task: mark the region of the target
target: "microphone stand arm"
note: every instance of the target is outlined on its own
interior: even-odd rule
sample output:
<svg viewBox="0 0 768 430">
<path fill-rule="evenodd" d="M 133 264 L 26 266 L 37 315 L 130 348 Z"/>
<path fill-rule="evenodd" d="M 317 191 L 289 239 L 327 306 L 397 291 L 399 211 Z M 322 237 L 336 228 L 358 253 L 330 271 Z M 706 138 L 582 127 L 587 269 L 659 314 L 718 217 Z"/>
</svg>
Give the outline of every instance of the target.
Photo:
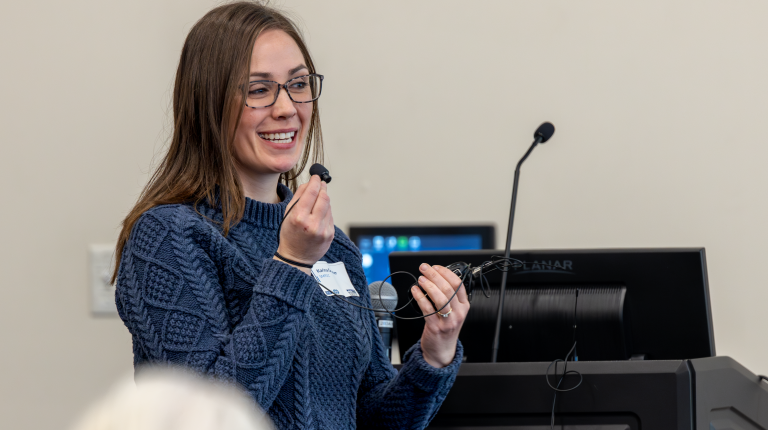
<svg viewBox="0 0 768 430">
<path fill-rule="evenodd" d="M 514 174 L 513 190 L 507 234 L 504 259 L 508 259 L 510 255 L 510 250 L 518 186 L 519 177 L 521 165 L 528 157 L 534 149 L 542 140 L 542 136 L 537 136 L 530 147 L 517 164 Z M 495 329 L 491 362 L 496 363 L 499 344 L 500 331 L 504 306 L 505 293 L 509 267 L 504 267 L 500 287 L 500 293 Z"/>
</svg>

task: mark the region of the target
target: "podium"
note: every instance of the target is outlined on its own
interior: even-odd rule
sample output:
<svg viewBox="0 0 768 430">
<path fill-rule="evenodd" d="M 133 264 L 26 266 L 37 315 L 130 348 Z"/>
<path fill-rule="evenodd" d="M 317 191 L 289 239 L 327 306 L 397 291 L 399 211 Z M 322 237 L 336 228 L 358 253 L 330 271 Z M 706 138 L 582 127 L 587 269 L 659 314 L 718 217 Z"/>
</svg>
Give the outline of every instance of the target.
<svg viewBox="0 0 768 430">
<path fill-rule="evenodd" d="M 568 362 L 568 369 L 580 372 L 583 377 L 582 385 L 570 392 L 558 393 L 555 411 L 555 428 L 573 430 L 768 430 L 768 384 L 728 356 L 683 360 L 577 362 Z M 428 429 L 437 430 L 549 430 L 554 392 L 544 381 L 549 362 L 532 363 L 466 363 L 462 365 L 454 385 Z M 575 385 L 580 377 L 568 375 L 562 384 L 565 388 Z"/>
</svg>

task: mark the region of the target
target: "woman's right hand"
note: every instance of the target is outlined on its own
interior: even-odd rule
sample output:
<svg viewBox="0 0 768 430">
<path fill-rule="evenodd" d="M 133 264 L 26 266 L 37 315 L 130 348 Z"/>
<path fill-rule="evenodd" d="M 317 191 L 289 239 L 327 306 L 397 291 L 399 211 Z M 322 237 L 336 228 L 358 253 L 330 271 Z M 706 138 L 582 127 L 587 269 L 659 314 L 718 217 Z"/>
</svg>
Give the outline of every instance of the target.
<svg viewBox="0 0 768 430">
<path fill-rule="evenodd" d="M 300 185 L 286 211 L 290 210 L 288 217 L 283 220 L 280 235 L 280 243 L 277 251 L 282 256 L 292 260 L 311 265 L 318 261 L 328 250 L 334 237 L 335 229 L 330 204 L 330 199 L 327 193 L 327 184 L 321 180 L 319 176 L 313 174 L 308 183 Z"/>
</svg>

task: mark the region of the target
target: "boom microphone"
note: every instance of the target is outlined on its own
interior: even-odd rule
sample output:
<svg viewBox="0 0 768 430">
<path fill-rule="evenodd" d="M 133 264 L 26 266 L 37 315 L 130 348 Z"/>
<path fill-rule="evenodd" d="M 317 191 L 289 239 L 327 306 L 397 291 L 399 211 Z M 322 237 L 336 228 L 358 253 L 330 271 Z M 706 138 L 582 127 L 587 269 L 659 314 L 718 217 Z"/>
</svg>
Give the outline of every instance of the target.
<svg viewBox="0 0 768 430">
<path fill-rule="evenodd" d="M 541 138 L 540 143 L 544 143 L 548 141 L 552 136 L 555 131 L 554 125 L 549 122 L 545 122 L 540 125 L 534 134 L 534 138 Z"/>
<path fill-rule="evenodd" d="M 394 325 L 393 317 L 387 310 L 392 311 L 397 307 L 398 299 L 397 293 L 395 289 L 390 283 L 380 281 L 369 284 L 369 292 L 371 299 L 373 309 L 376 309 L 375 315 L 378 327 L 387 353 L 387 357 L 391 360 L 391 336 Z"/>
<path fill-rule="evenodd" d="M 322 164 L 316 163 L 310 167 L 309 172 L 311 176 L 316 175 L 320 176 L 321 180 L 327 183 L 331 182 L 332 178 L 329 173 L 328 169 L 326 169 Z"/>
<path fill-rule="evenodd" d="M 534 134 L 534 141 L 528 150 L 519 161 L 514 172 L 514 179 L 511 205 L 504 258 L 508 260 L 510 256 L 510 250 L 515 210 L 519 177 L 521 165 L 527 158 L 538 144 L 546 142 L 551 138 L 555 131 L 554 125 L 548 122 L 544 122 L 537 129 Z M 493 343 L 491 362 L 496 363 L 499 344 L 499 339 L 504 303 L 506 285 L 509 268 L 506 268 L 503 272 L 500 287 L 500 294 Z"/>
</svg>

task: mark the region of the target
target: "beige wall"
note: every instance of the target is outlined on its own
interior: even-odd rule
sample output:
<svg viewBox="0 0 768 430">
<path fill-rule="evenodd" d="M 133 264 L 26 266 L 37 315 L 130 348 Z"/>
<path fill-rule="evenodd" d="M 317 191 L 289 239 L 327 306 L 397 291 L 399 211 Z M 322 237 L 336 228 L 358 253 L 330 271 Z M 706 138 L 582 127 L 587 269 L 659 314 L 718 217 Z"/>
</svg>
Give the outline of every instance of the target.
<svg viewBox="0 0 768 430">
<path fill-rule="evenodd" d="M 763 131 L 768 110 L 768 3 L 756 1 L 647 1 L 639 3 L 604 1 L 394 1 L 384 2 L 287 0 L 280 3 L 300 16 L 321 73 L 327 75 L 322 107 L 335 220 L 341 227 L 356 222 L 496 222 L 503 241 L 514 165 L 530 143 L 533 129 L 547 119 L 559 129 L 551 142 L 537 149 L 523 169 L 514 248 L 557 248 L 706 246 L 718 354 L 730 355 L 756 373 L 767 373 L 765 259 L 768 170 L 762 168 L 768 155 Z M 0 429 L 62 428 L 119 375 L 131 369 L 130 338 L 117 318 L 93 318 L 88 311 L 87 244 L 115 241 L 119 223 L 145 182 L 154 155 L 162 152 L 167 130 L 168 98 L 181 42 L 192 23 L 217 2 L 168 0 L 122 2 L 86 0 L 40 2 L 0 2 L 0 177 L 4 205 L 0 215 L 0 269 L 3 297 L 0 303 L 0 370 Z M 469 197 L 478 204 L 460 204 Z"/>
</svg>

